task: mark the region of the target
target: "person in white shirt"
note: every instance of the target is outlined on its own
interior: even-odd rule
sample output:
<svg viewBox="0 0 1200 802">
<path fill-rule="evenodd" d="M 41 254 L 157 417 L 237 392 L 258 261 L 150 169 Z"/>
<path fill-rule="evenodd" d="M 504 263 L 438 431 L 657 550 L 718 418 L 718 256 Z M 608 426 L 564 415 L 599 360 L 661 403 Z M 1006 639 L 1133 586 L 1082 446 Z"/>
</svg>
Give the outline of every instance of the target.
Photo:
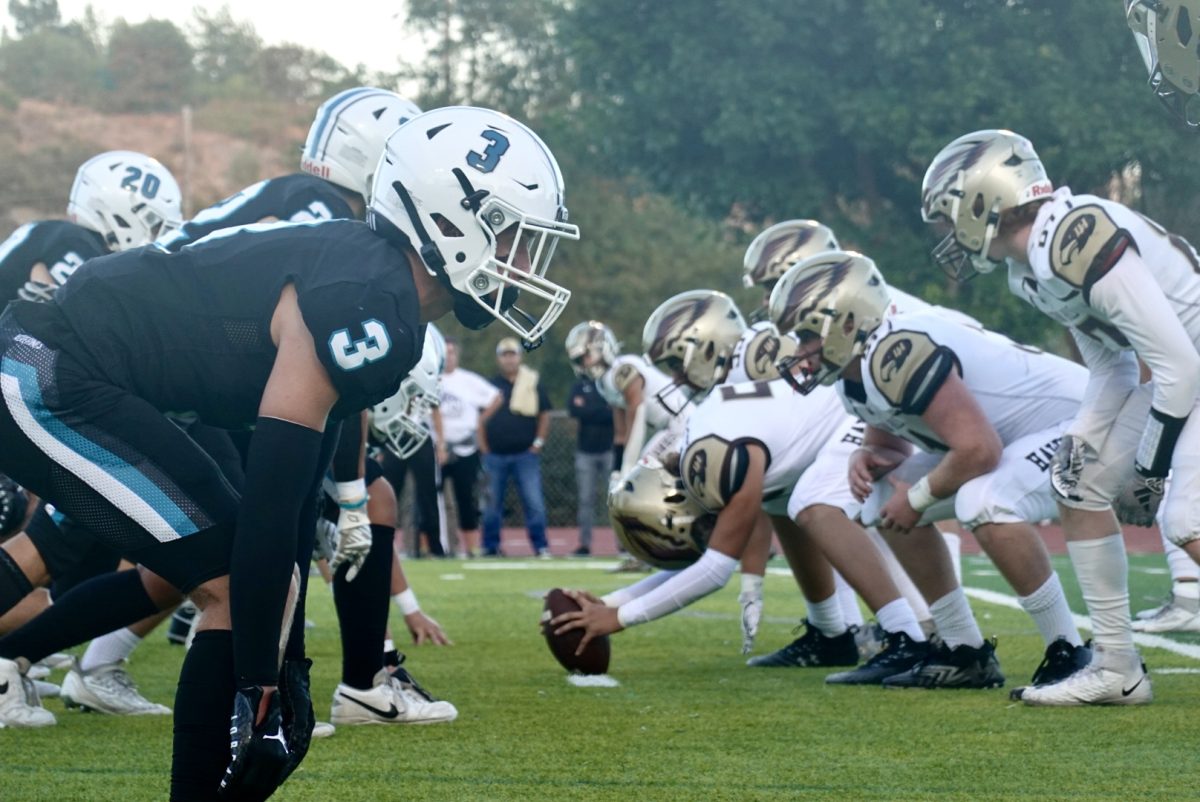
<svg viewBox="0 0 1200 802">
<path fill-rule="evenodd" d="M 479 374 L 459 367 L 460 345 L 454 337 L 446 337 L 445 369 L 442 375 L 440 403 L 443 436 L 436 444 L 436 454 L 441 470 L 443 489 L 447 480 L 452 484 L 457 512 L 459 536 L 458 549 L 460 556 L 474 556 L 478 551 L 480 518 L 477 489 L 481 465 L 476 436 L 480 412 L 489 406 L 498 394 L 497 389 Z"/>
<path fill-rule="evenodd" d="M 1006 262 L 1010 290 L 1069 329 L 1089 370 L 1084 400 L 1057 453 L 1052 476 L 1072 559 L 1092 618 L 1097 649 L 1092 665 L 1055 687 L 1042 689 L 1025 700 L 1031 704 L 1066 705 L 1128 702 L 1145 674 L 1131 636 L 1127 560 L 1118 521 L 1143 526 L 1152 525 L 1162 504 L 1162 532 L 1196 559 L 1200 556 L 1200 417 L 1192 414 L 1200 400 L 1200 257 L 1188 241 L 1119 203 L 1054 187 L 1030 141 L 1012 131 L 984 130 L 958 137 L 934 157 L 922 185 L 922 218 L 950 230 L 934 252 L 935 260 L 955 278 L 990 272 Z M 1139 359 L 1150 370 L 1151 382 L 1140 384 Z"/>
</svg>

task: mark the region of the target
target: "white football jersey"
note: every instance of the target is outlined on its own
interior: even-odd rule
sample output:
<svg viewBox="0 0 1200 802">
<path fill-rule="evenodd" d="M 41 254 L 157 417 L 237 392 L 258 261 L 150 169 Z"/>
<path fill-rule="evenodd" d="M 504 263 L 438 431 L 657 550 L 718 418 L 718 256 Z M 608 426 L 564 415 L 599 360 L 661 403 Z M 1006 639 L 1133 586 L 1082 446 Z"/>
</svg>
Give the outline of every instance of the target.
<svg viewBox="0 0 1200 802">
<path fill-rule="evenodd" d="M 719 385 L 690 415 L 680 446 L 682 477 L 689 490 L 703 506 L 711 510 L 722 508 L 741 484 L 735 475 L 738 469 L 736 445 L 749 441 L 764 448 L 767 453 L 767 465 L 764 481 L 764 503 L 789 495 L 800 477 L 836 435 L 854 438 L 854 446 L 861 445 L 864 426 L 845 411 L 832 387 L 819 387 L 807 396 L 798 394 L 782 380 Z M 846 476 L 843 462 L 840 475 Z"/>
<path fill-rule="evenodd" d="M 1087 370 L 1074 362 L 1016 343 L 999 334 L 978 327 L 962 325 L 934 311 L 889 316 L 869 339 L 862 363 L 863 385 L 840 380 L 836 385 L 848 411 L 875 426 L 899 436 L 928 451 L 941 452 L 948 450 L 921 417 L 951 369 L 959 373 L 1005 445 L 1075 416 L 1087 382 Z"/>
<path fill-rule="evenodd" d="M 666 428 L 674 416 L 659 398 L 660 393 L 667 392 L 663 394 L 671 408 L 678 410 L 686 409 L 690 395 L 685 388 L 673 387 L 672 379 L 648 363 L 641 355 L 624 354 L 617 357 L 612 366 L 605 372 L 596 384 L 601 395 L 610 406 L 626 409 L 624 390 L 640 376 L 643 380 L 643 403 L 646 409 L 646 425 L 654 431 Z"/>
</svg>

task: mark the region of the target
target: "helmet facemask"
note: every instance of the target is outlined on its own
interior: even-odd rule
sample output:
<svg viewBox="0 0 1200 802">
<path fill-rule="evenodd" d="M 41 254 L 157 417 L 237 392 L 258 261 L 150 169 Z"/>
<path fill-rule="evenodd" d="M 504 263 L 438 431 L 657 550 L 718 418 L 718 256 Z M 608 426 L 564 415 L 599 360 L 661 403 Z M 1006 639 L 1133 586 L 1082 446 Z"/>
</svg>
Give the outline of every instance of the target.
<svg viewBox="0 0 1200 802">
<path fill-rule="evenodd" d="M 401 460 L 408 460 L 423 446 L 430 433 L 424 422 L 428 417 L 434 405 L 433 400 L 410 376 L 403 380 L 398 401 L 404 411 L 375 424 L 377 431 L 384 436 L 390 451 Z"/>
<path fill-rule="evenodd" d="M 1200 15 L 1178 0 L 1127 0 L 1127 20 L 1149 74 L 1149 84 L 1155 95 L 1169 112 L 1193 132 L 1200 132 Z"/>
</svg>

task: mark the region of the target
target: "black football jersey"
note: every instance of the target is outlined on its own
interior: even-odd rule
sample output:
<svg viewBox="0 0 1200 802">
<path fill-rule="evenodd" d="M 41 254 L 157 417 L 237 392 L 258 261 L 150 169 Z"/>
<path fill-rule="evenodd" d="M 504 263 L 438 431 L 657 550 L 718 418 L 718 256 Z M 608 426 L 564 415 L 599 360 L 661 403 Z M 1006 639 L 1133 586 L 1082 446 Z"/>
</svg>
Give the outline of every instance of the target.
<svg viewBox="0 0 1200 802">
<path fill-rule="evenodd" d="M 18 292 L 30 278 L 31 269 L 38 263 L 44 264 L 57 285 L 61 286 L 86 260 L 110 253 L 103 238 L 99 233 L 67 221 L 50 220 L 28 223 L 18 228 L 0 246 L 0 308 L 17 297 Z"/>
<path fill-rule="evenodd" d="M 253 423 L 277 351 L 270 337 L 270 322 L 283 287 L 294 283 L 301 311 L 319 357 L 340 397 L 330 417 L 337 420 L 391 397 L 420 357 L 423 335 L 417 294 L 405 254 L 359 221 L 339 221 L 232 228 L 174 254 L 152 246 L 91 260 L 48 304 L 19 303 L 10 307 L 18 322 L 34 335 L 80 359 L 90 372 L 145 399 L 162 412 L 195 413 L 203 423 L 234 430 Z"/>
<path fill-rule="evenodd" d="M 266 218 L 289 222 L 301 222 L 336 219 L 348 219 L 354 217 L 353 211 L 339 189 L 329 182 L 306 173 L 297 173 L 256 183 L 198 213 L 179 229 L 161 237 L 157 244 L 166 250 L 176 251 L 218 230 L 257 223 Z"/>
</svg>

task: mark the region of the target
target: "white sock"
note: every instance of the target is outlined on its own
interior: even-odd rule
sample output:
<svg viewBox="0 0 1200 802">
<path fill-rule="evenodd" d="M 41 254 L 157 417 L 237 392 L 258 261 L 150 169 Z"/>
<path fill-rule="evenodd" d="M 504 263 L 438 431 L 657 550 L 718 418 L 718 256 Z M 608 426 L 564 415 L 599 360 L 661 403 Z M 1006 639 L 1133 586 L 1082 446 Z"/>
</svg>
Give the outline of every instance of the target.
<svg viewBox="0 0 1200 802">
<path fill-rule="evenodd" d="M 835 569 L 834 573 L 835 587 L 835 593 L 842 611 L 844 622 L 849 626 L 862 626 L 864 622 L 863 614 L 859 605 L 857 593 L 848 584 L 840 574 Z"/>
<path fill-rule="evenodd" d="M 963 644 L 977 649 L 983 645 L 983 636 L 975 621 L 967 599 L 961 587 L 959 587 L 932 603 L 930 609 L 939 636 L 948 647 L 953 648 Z"/>
<path fill-rule="evenodd" d="M 1072 618 L 1058 575 L 1052 571 L 1048 579 L 1029 596 L 1019 597 L 1020 604 L 1035 622 L 1047 647 L 1061 636 L 1074 646 L 1082 645 L 1082 641 Z"/>
<path fill-rule="evenodd" d="M 1091 620 L 1094 642 L 1104 650 L 1134 651 L 1130 617 L 1128 583 L 1128 563 L 1122 535 L 1118 533 L 1099 539 L 1071 541 L 1067 543 L 1069 553 Z"/>
<path fill-rule="evenodd" d="M 809 623 L 827 637 L 836 637 L 844 633 L 848 627 L 836 592 L 826 599 L 818 602 L 807 601 L 807 619 Z"/>
<path fill-rule="evenodd" d="M 141 636 L 136 635 L 127 628 L 123 628 L 92 640 L 80 661 L 80 668 L 84 671 L 90 671 L 97 667 L 114 663 L 127 659 L 132 652 L 142 640 Z"/>
<path fill-rule="evenodd" d="M 1192 594 L 1184 598 L 1200 598 L 1200 589 L 1197 585 L 1197 581 L 1200 577 L 1200 567 L 1185 550 L 1173 543 L 1160 533 L 1163 543 L 1164 551 L 1172 580 L 1175 586 L 1186 585 Z"/>
<path fill-rule="evenodd" d="M 885 605 L 875 612 L 876 619 L 885 632 L 904 632 L 915 642 L 924 642 L 926 637 L 911 607 L 905 598 L 901 596 Z"/>
</svg>

